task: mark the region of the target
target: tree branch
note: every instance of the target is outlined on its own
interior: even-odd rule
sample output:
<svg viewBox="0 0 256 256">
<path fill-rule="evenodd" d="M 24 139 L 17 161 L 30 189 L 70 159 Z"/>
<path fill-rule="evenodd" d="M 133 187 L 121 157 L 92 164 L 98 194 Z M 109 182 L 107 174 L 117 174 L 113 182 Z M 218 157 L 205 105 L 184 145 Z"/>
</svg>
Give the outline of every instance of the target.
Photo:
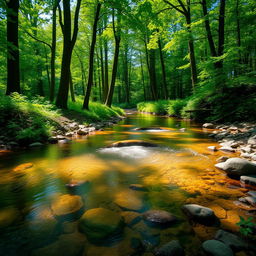
<svg viewBox="0 0 256 256">
<path fill-rule="evenodd" d="M 75 11 L 74 22 L 74 26 L 72 39 L 71 41 L 73 47 L 74 45 L 75 44 L 78 32 L 78 25 L 79 13 L 81 5 L 81 0 L 77 0 L 76 10 Z"/>
<path fill-rule="evenodd" d="M 61 27 L 62 33 L 64 33 L 64 25 L 62 19 L 62 12 L 60 6 L 60 1 L 59 0 L 58 5 L 57 9 L 58 7 L 59 17 L 59 23 Z"/>
<path fill-rule="evenodd" d="M 176 6 L 171 3 L 167 0 L 163 0 L 165 3 L 169 5 L 176 10 L 184 15 L 186 15 L 186 13 L 182 10 L 180 9 Z"/>
<path fill-rule="evenodd" d="M 37 38 L 31 34 L 27 31 L 24 32 L 30 36 L 30 37 L 39 42 L 42 43 L 47 46 L 51 49 L 52 49 L 52 46 L 46 42 Z"/>
</svg>

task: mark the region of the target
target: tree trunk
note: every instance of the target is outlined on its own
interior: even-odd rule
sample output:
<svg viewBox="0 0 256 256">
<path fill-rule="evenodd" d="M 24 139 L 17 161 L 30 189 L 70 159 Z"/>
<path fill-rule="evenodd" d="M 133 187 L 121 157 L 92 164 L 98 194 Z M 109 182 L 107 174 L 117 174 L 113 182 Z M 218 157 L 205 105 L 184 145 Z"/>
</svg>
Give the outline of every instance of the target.
<svg viewBox="0 0 256 256">
<path fill-rule="evenodd" d="M 163 91 L 164 99 L 168 99 L 169 97 L 167 85 L 166 76 L 166 72 L 164 59 L 163 55 L 162 48 L 161 40 L 159 38 L 158 43 L 159 49 L 160 59 L 162 72 L 163 80 Z"/>
<path fill-rule="evenodd" d="M 7 1 L 7 85 L 6 94 L 8 95 L 12 93 L 12 92 L 16 92 L 20 93 L 21 92 L 20 87 L 20 78 L 19 57 L 19 53 L 18 30 L 18 18 L 19 4 L 19 0 L 9 0 L 11 1 Z"/>
<path fill-rule="evenodd" d="M 92 40 L 90 50 L 89 65 L 89 69 L 87 87 L 86 94 L 84 99 L 83 108 L 89 110 L 89 102 L 91 91 L 91 90 L 93 83 L 94 57 L 94 53 L 96 41 L 97 31 L 97 25 L 98 23 L 101 6 L 101 3 L 98 3 L 97 6 L 94 21 L 93 27 Z"/>
<path fill-rule="evenodd" d="M 109 107 L 111 107 L 112 103 L 113 96 L 115 83 L 116 79 L 118 63 L 119 53 L 120 48 L 120 44 L 121 38 L 119 37 L 118 36 L 115 40 L 115 49 L 114 58 L 112 74 L 111 81 L 107 97 L 105 104 Z"/>
<path fill-rule="evenodd" d="M 52 35 L 51 52 L 51 76 L 50 93 L 50 101 L 52 102 L 54 101 L 55 93 L 55 66 L 56 48 L 56 16 L 57 8 L 59 1 L 60 0 L 54 0 L 52 12 L 53 12 L 52 17 Z"/>
<path fill-rule="evenodd" d="M 129 79 L 128 62 L 128 46 L 126 43 L 124 47 L 123 64 L 123 79 L 125 87 L 125 100 L 128 104 L 129 102 Z"/>
<path fill-rule="evenodd" d="M 146 97 L 146 93 L 145 82 L 144 75 L 143 64 L 141 54 L 140 52 L 140 59 L 141 73 L 141 77 L 143 88 L 143 92 L 144 100 L 145 102 L 147 98 Z"/>
<path fill-rule="evenodd" d="M 205 20 L 205 27 L 207 35 L 207 37 L 211 53 L 212 58 L 213 57 L 216 57 L 217 55 L 216 49 L 214 43 L 211 31 L 209 19 L 208 17 L 207 6 L 206 0 L 202 0 L 202 5 L 203 13 Z"/>
<path fill-rule="evenodd" d="M 71 70 L 70 72 L 70 93 L 72 102 L 76 102 L 75 98 L 74 87 L 72 76 Z"/>
<path fill-rule="evenodd" d="M 154 100 L 158 100 L 157 85 L 156 75 L 155 60 L 155 49 L 150 49 L 149 51 L 148 49 L 149 59 L 149 70 L 150 86 L 152 93 L 152 99 Z"/>
<path fill-rule="evenodd" d="M 197 83 L 197 71 L 195 55 L 194 47 L 194 43 L 192 35 L 191 26 L 191 22 L 190 7 L 188 7 L 188 12 L 186 16 L 187 30 L 188 28 L 189 38 L 188 45 L 190 61 L 191 74 L 192 88 L 194 90 Z"/>
<path fill-rule="evenodd" d="M 73 31 L 73 35 L 71 38 L 71 19 L 70 0 L 67 0 L 63 1 L 64 23 L 62 23 L 61 18 L 60 16 L 60 21 L 62 29 L 64 39 L 63 40 L 63 51 L 62 56 L 61 75 L 59 88 L 57 97 L 56 102 L 57 107 L 64 108 L 62 109 L 67 109 L 68 95 L 69 90 L 70 68 L 72 53 L 77 38 L 78 28 L 78 20 L 81 3 L 81 0 L 77 0 L 77 3 L 75 13 Z M 60 13 L 61 16 L 61 11 L 59 7 Z"/>
</svg>

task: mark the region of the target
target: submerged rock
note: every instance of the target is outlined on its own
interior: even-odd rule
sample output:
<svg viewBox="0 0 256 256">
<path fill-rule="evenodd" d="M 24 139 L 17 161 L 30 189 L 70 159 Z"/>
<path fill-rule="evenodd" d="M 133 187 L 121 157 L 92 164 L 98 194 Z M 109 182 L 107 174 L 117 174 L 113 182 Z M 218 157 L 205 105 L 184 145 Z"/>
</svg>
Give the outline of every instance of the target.
<svg viewBox="0 0 256 256">
<path fill-rule="evenodd" d="M 91 209 L 85 212 L 81 218 L 79 222 L 79 227 L 82 232 L 85 233 L 88 239 L 93 242 L 97 242 L 100 240 L 106 239 L 121 232 L 123 228 L 124 222 L 123 218 L 117 213 L 113 211 L 107 209 L 101 208 L 94 208 L 96 209 Z"/>
<path fill-rule="evenodd" d="M 176 221 L 176 217 L 174 216 L 170 213 L 166 211 L 160 210 L 149 210 L 143 214 L 143 217 L 146 222 L 151 225 L 157 225 L 167 227 L 171 224 Z"/>
<path fill-rule="evenodd" d="M 248 175 L 256 173 L 256 164 L 254 164 L 244 159 L 238 158 L 229 158 L 228 160 L 222 163 L 219 163 L 214 166 L 224 171 L 228 174 L 234 176 Z"/>
<path fill-rule="evenodd" d="M 59 216 L 63 216 L 76 213 L 77 212 L 82 209 L 83 205 L 83 203 L 81 197 L 76 195 L 71 195 L 67 194 L 65 195 L 61 195 L 60 197 L 54 198 L 56 199 L 52 202 L 51 207 L 52 210 L 54 215 Z"/>
<path fill-rule="evenodd" d="M 203 250 L 208 254 L 206 255 L 213 256 L 232 256 L 234 255 L 232 250 L 228 246 L 221 242 L 216 240 L 206 240 L 202 245 Z"/>
<path fill-rule="evenodd" d="M 126 191 L 122 191 L 117 194 L 115 199 L 114 202 L 122 209 L 130 211 L 142 211 L 143 209 L 143 204 L 142 200 L 138 197 L 136 195 L 134 191 L 129 191 L 124 190 Z"/>
<path fill-rule="evenodd" d="M 160 248 L 155 251 L 155 255 L 158 256 L 184 256 L 185 254 L 184 250 L 180 244 L 178 240 L 173 240 L 165 244 Z"/>
<path fill-rule="evenodd" d="M 213 224 L 216 220 L 217 219 L 215 215 L 213 210 L 209 208 L 195 204 L 187 204 L 182 207 L 182 209 L 187 216 L 194 221 L 195 221 L 202 224 L 209 225 Z"/>
<path fill-rule="evenodd" d="M 229 232 L 227 232 L 223 230 L 218 230 L 214 238 L 222 242 L 228 246 L 233 250 L 237 252 L 242 250 L 246 248 L 247 245 L 246 244 L 241 238 L 236 235 Z"/>
<path fill-rule="evenodd" d="M 145 141 L 139 140 L 126 140 L 122 141 L 119 141 L 112 144 L 107 147 L 119 147 L 136 146 L 153 147 L 157 147 L 157 145 L 153 143 Z"/>
</svg>

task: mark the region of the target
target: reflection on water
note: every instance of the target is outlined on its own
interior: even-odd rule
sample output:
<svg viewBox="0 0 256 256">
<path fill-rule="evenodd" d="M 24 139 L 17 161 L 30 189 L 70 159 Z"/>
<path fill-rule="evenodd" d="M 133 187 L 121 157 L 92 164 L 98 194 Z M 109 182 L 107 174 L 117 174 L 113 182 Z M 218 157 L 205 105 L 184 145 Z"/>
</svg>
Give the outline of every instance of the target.
<svg viewBox="0 0 256 256">
<path fill-rule="evenodd" d="M 112 255 L 141 255 L 146 251 L 151 251 L 155 248 L 173 239 L 178 239 L 190 255 L 197 255 L 201 242 L 212 235 L 216 228 L 191 225 L 181 211 L 181 206 L 186 203 L 198 203 L 213 208 L 221 220 L 222 227 L 231 230 L 237 229 L 235 224 L 243 212 L 238 213 L 233 201 L 242 195 L 245 191 L 231 189 L 225 186 L 226 180 L 224 174 L 214 168 L 216 158 L 226 153 L 208 151 L 206 147 L 217 144 L 211 142 L 203 132 L 197 126 L 186 121 L 181 121 L 169 118 L 138 114 L 130 116 L 119 124 L 81 140 L 65 145 L 50 145 L 42 148 L 9 154 L 1 156 L 0 169 L 0 230 L 1 234 L 0 249 L 0 255 Z M 110 239 L 100 244 L 95 241 L 88 241 L 79 227 L 82 215 L 92 208 L 105 208 L 121 215 L 125 223 L 121 233 L 116 234 Z M 164 228 L 149 227 L 143 220 L 142 213 L 149 209 L 160 210 L 165 210 L 175 215 L 178 220 L 174 225 Z M 119 140 L 146 140 L 160 145 L 160 147 L 149 147 L 135 146 L 116 148 L 105 147 Z M 25 168 L 21 165 L 18 171 L 13 169 L 17 166 L 26 163 L 32 163 Z M 150 130 L 138 130 L 137 127 L 150 127 Z M 182 133 L 179 128 L 187 128 Z M 154 129 L 160 126 L 162 130 Z"/>
</svg>

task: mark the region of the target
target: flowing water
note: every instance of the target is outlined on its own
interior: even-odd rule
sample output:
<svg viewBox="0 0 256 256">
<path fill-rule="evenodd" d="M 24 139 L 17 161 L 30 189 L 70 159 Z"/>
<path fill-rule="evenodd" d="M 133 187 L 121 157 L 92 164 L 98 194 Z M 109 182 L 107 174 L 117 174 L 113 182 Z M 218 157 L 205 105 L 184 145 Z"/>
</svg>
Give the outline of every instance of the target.
<svg viewBox="0 0 256 256">
<path fill-rule="evenodd" d="M 218 228 L 189 223 L 186 216 L 182 213 L 181 206 L 187 203 L 196 203 L 211 207 L 220 219 L 222 227 L 231 230 L 238 230 L 235 224 L 239 219 L 239 215 L 246 214 L 237 210 L 233 201 L 244 193 L 243 189 L 229 185 L 228 180 L 222 172 L 213 167 L 218 157 L 229 154 L 208 151 L 207 147 L 218 144 L 209 140 L 208 136 L 198 125 L 185 121 L 169 118 L 143 114 L 132 114 L 116 125 L 103 131 L 99 131 L 94 134 L 63 145 L 49 145 L 39 148 L 7 154 L 0 156 L 0 255 L 87 255 L 91 256 L 104 255 L 115 256 L 142 255 L 146 251 L 151 251 L 163 244 L 173 239 L 178 239 L 189 255 L 197 255 L 202 241 L 211 237 Z M 123 216 L 126 224 L 122 233 L 100 244 L 87 240 L 84 234 L 80 233 L 78 229 L 79 219 L 84 212 L 97 207 L 105 208 L 116 212 Z M 168 211 L 177 217 L 177 222 L 170 226 L 163 228 L 149 226 L 140 216 L 144 212 L 152 209 Z M 65 215 L 62 219 L 54 213 L 54 204 L 59 200 L 63 200 L 63 195 L 78 195 L 82 201 L 83 207 L 77 215 Z M 136 145 L 118 148 L 106 146 L 121 140 L 145 140 L 158 145 L 158 147 L 145 147 Z M 137 127 L 151 127 L 150 130 L 136 130 Z M 81 186 L 72 187 L 73 183 Z M 67 196 L 66 204 L 70 203 Z M 179 128 L 186 128 L 183 132 Z"/>
</svg>

